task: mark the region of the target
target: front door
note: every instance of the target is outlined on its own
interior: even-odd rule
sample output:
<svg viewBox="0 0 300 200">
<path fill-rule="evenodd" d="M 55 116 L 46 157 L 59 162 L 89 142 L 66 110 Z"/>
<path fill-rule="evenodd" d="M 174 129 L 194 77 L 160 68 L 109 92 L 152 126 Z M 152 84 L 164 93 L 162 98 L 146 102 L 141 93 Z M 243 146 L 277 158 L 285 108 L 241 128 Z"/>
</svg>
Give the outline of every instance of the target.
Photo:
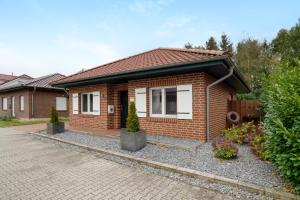
<svg viewBox="0 0 300 200">
<path fill-rule="evenodd" d="M 15 100 L 13 95 L 11 98 L 11 99 L 11 107 L 12 117 L 15 117 L 14 102 L 14 100 Z"/>
<path fill-rule="evenodd" d="M 121 111 L 121 120 L 120 124 L 121 128 L 126 128 L 126 124 L 128 112 L 128 91 L 121 91 L 120 94 L 120 103 L 121 109 L 120 107 Z"/>
</svg>

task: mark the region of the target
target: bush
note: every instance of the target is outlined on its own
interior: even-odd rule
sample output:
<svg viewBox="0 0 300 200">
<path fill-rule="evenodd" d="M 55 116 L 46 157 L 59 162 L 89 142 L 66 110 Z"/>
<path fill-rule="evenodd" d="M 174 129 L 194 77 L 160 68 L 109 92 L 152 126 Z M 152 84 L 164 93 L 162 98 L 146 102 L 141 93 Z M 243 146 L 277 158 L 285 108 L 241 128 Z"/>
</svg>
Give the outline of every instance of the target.
<svg viewBox="0 0 300 200">
<path fill-rule="evenodd" d="M 128 112 L 127 123 L 127 131 L 130 132 L 138 132 L 140 130 L 138 117 L 136 113 L 135 103 L 134 102 L 130 102 L 129 113 Z"/>
<path fill-rule="evenodd" d="M 221 159 L 225 160 L 232 159 L 237 157 L 238 151 L 237 147 L 229 140 L 223 137 L 218 137 L 213 140 L 212 145 L 214 147 L 213 152 L 215 157 Z"/>
<path fill-rule="evenodd" d="M 296 66 L 292 66 L 286 65 L 281 67 L 281 70 L 276 71 L 268 79 L 264 85 L 262 91 L 261 101 L 265 115 L 263 120 L 263 124 L 265 131 L 265 138 L 266 158 L 273 161 L 278 167 L 280 171 L 289 181 L 295 188 L 296 192 L 300 194 L 300 62 L 298 62 Z"/>
<path fill-rule="evenodd" d="M 59 121 L 58 114 L 57 110 L 53 107 L 51 109 L 51 115 L 50 122 L 53 123 L 58 123 Z"/>
<path fill-rule="evenodd" d="M 259 134 L 254 135 L 254 136 L 251 141 L 251 144 L 253 148 L 253 153 L 257 155 L 260 159 L 265 160 L 265 137 L 262 132 L 257 133 Z"/>
<path fill-rule="evenodd" d="M 240 125 L 233 125 L 231 128 L 223 130 L 223 133 L 225 137 L 239 144 L 241 144 L 248 141 L 251 136 L 255 133 L 256 129 L 255 125 L 252 125 L 254 124 L 250 122 L 248 123 L 244 123 L 239 126 Z"/>
</svg>

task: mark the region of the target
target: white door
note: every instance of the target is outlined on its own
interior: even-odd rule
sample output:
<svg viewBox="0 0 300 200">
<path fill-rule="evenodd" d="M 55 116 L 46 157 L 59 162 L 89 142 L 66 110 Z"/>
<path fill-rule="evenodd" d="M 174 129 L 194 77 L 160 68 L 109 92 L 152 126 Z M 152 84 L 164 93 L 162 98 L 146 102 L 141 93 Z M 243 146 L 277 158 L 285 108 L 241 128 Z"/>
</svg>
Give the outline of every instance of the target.
<svg viewBox="0 0 300 200">
<path fill-rule="evenodd" d="M 12 117 L 15 117 L 15 111 L 14 106 L 15 108 L 14 104 L 14 101 L 15 99 L 13 95 L 11 98 L 11 105 Z"/>
</svg>

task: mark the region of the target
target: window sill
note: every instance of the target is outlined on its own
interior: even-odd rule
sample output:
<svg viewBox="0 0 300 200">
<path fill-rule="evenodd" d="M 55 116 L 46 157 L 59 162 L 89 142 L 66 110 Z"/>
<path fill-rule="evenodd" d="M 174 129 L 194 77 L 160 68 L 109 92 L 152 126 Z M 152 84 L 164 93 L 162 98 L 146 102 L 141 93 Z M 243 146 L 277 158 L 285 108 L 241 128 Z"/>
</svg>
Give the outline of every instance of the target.
<svg viewBox="0 0 300 200">
<path fill-rule="evenodd" d="M 168 117 L 170 118 L 160 117 L 147 117 L 147 121 L 154 122 L 161 122 L 172 123 L 176 123 L 178 122 L 177 118 L 172 118 Z"/>
<path fill-rule="evenodd" d="M 81 117 L 90 118 L 102 116 L 100 115 L 96 114 L 98 115 L 94 114 L 85 114 L 81 113 L 79 114 L 73 114 L 75 115 L 79 115 Z"/>
</svg>

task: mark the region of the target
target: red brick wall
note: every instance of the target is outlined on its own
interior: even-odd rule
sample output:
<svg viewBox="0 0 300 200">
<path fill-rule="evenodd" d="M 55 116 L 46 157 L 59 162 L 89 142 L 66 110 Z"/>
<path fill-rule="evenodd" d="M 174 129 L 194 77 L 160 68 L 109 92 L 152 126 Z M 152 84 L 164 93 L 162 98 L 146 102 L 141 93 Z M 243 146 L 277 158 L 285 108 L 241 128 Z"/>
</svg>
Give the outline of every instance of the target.
<svg viewBox="0 0 300 200">
<path fill-rule="evenodd" d="M 31 113 L 31 106 L 30 107 L 28 105 L 30 104 L 31 105 L 31 93 L 29 90 L 21 90 L 17 91 L 3 93 L 0 93 L 0 117 L 7 116 L 7 117 L 11 116 L 12 112 L 11 107 L 11 97 L 14 96 L 15 100 L 14 99 L 14 104 L 15 116 L 18 118 L 29 118 Z M 8 108 L 6 111 L 2 110 L 2 97 L 6 97 L 7 99 L 8 104 L 7 108 Z M 21 111 L 20 108 L 20 101 L 19 97 L 22 96 L 24 96 L 24 111 Z"/>
<path fill-rule="evenodd" d="M 228 101 L 229 97 L 233 94 L 235 94 L 235 91 L 230 87 L 223 83 L 219 83 L 211 88 L 210 93 L 210 137 L 212 138 L 220 134 L 225 127 L 226 129 L 226 117 L 228 110 Z M 208 85 L 213 82 L 217 80 L 216 79 L 210 76 L 206 75 L 207 86 Z"/>
<path fill-rule="evenodd" d="M 20 118 L 47 118 L 51 115 L 50 114 L 51 107 L 56 105 L 56 97 L 65 96 L 67 96 L 65 92 L 61 91 L 55 92 L 56 91 L 37 90 L 34 95 L 34 115 L 32 115 L 32 90 L 28 89 L 22 89 L 24 90 L 19 90 L 11 92 L 1 93 L 0 94 L 0 117 L 7 116 L 11 116 L 12 111 L 11 110 L 11 96 L 15 97 L 14 105 L 15 113 L 15 117 Z M 8 107 L 7 111 L 3 111 L 2 108 L 2 97 L 7 97 L 8 103 Z M 20 102 L 19 98 L 20 96 L 24 96 L 24 111 L 20 111 Z M 59 116 L 62 116 L 67 117 L 68 115 L 68 111 L 59 111 Z"/>
<path fill-rule="evenodd" d="M 147 90 L 147 117 L 143 118 L 139 118 L 140 122 L 141 129 L 144 129 L 147 133 L 163 135 L 195 139 L 200 140 L 204 140 L 205 132 L 205 104 L 204 100 L 205 90 L 205 83 L 204 73 L 193 73 L 193 74 L 170 76 L 137 80 L 133 81 L 129 81 L 128 85 L 129 97 L 134 98 L 135 94 L 135 88 L 142 88 L 146 87 L 148 89 L 152 87 L 169 86 L 174 86 L 188 84 L 192 84 L 193 96 L 193 119 L 186 119 L 182 120 L 178 119 L 154 118 L 149 116 L 150 110 L 149 94 L 149 90 Z"/>
<path fill-rule="evenodd" d="M 74 129 L 95 132 L 103 130 L 120 128 L 120 91 L 124 91 L 128 90 L 128 101 L 135 96 L 135 88 L 147 88 L 147 117 L 143 118 L 139 118 L 141 129 L 145 130 L 147 133 L 186 138 L 195 139 L 203 141 L 206 139 L 206 86 L 214 80 L 204 73 L 191 73 L 193 74 L 178 75 L 162 77 L 144 79 L 129 81 L 128 83 L 118 84 L 101 84 L 89 86 L 85 86 L 70 88 L 69 108 L 70 112 L 70 126 Z M 149 116 L 150 111 L 149 98 L 149 88 L 153 87 L 185 85 L 183 84 L 192 84 L 193 88 L 193 119 L 186 120 L 180 119 L 153 118 Z M 226 127 L 227 97 L 232 90 L 224 84 L 221 84 L 214 87 L 211 92 L 211 134 L 214 136 L 219 133 L 222 129 Z M 94 92 L 95 91 L 100 91 L 101 99 L 101 111 L 100 115 L 89 115 L 81 114 L 81 98 L 79 94 L 79 114 L 72 115 L 72 93 Z M 116 111 L 112 114 L 108 114 L 107 109 L 108 105 L 114 105 Z"/>
<path fill-rule="evenodd" d="M 107 84 L 97 84 L 99 85 L 85 86 L 73 88 L 70 88 L 69 97 L 69 108 L 70 112 L 69 117 L 69 124 L 72 128 L 80 130 L 89 130 L 94 131 L 99 130 L 108 129 L 108 115 L 107 111 L 108 99 L 108 95 Z M 96 91 L 100 91 L 100 115 L 81 114 L 81 93 L 89 92 L 93 92 Z M 78 111 L 79 109 L 79 114 L 73 114 L 72 105 L 72 94 L 75 93 L 79 93 L 79 97 L 78 100 L 79 104 Z"/>
<path fill-rule="evenodd" d="M 52 106 L 56 107 L 56 97 L 67 97 L 67 94 L 63 91 L 57 91 L 41 90 L 37 90 L 34 94 L 34 113 L 33 117 L 36 118 L 46 118 L 50 117 L 51 111 Z M 68 116 L 68 110 L 66 111 L 58 111 L 59 116 L 66 117 Z"/>
</svg>

